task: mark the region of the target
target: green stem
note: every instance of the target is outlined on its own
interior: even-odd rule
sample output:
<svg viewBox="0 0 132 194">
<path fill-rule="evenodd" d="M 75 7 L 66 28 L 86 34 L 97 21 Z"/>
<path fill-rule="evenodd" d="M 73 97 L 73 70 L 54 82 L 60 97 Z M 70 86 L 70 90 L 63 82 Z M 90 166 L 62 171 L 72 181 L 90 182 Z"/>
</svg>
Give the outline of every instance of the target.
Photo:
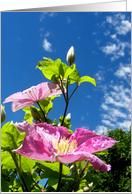
<svg viewBox="0 0 132 194">
<path fill-rule="evenodd" d="M 70 100 L 70 99 L 76 90 L 79 86 L 78 83 L 76 87 L 70 96 L 68 100 Z"/>
<path fill-rule="evenodd" d="M 45 121 L 46 123 L 47 121 L 45 114 L 40 105 L 38 101 L 37 103 L 40 109 L 43 114 Z"/>
<path fill-rule="evenodd" d="M 81 173 L 75 186 L 73 191 L 72 192 L 76 191 L 78 189 L 79 185 L 80 182 L 83 174 L 87 166 L 88 162 L 87 160 L 86 163 Z"/>
<path fill-rule="evenodd" d="M 62 176 L 62 172 L 63 164 L 61 162 L 60 164 L 59 168 L 60 166 L 59 171 L 59 177 L 57 189 L 56 191 L 58 192 L 60 190 L 61 180 Z"/>
<path fill-rule="evenodd" d="M 10 152 L 16 166 L 17 172 L 18 173 L 22 183 L 23 184 L 25 188 L 24 187 L 24 192 L 28 192 L 28 189 L 25 181 L 21 170 L 19 167 L 17 160 L 16 155 L 17 154 L 13 153 Z"/>
</svg>

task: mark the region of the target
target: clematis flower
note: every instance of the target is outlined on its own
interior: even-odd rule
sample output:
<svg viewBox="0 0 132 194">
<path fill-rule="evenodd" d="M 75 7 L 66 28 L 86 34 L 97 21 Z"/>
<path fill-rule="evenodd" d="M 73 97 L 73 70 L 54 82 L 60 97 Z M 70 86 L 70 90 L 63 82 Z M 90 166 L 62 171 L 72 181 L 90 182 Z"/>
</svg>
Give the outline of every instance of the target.
<svg viewBox="0 0 132 194">
<path fill-rule="evenodd" d="M 53 127 L 51 124 L 43 123 L 35 124 L 31 125 L 27 122 L 25 121 L 24 123 L 20 123 L 16 124 L 16 127 L 21 131 L 25 131 L 27 135 L 24 140 L 22 144 L 18 149 L 14 150 L 14 152 L 16 152 L 28 158 L 34 159 L 36 160 L 57 161 L 64 164 L 80 161 L 85 160 L 89 161 L 93 166 L 95 169 L 103 171 L 109 171 L 111 168 L 111 166 L 106 164 L 96 156 L 92 153 L 106 149 L 112 146 L 116 143 L 116 140 L 112 139 L 112 138 L 99 135 L 93 132 L 86 129 L 80 128 L 76 129 L 74 133 L 73 134 L 69 133 L 68 129 L 62 126 Z"/>
<path fill-rule="evenodd" d="M 18 92 L 6 98 L 4 102 L 2 103 L 12 102 L 12 111 L 15 112 L 20 109 L 25 107 L 30 106 L 46 98 L 46 97 L 51 96 L 57 95 L 62 93 L 59 87 L 56 82 L 44 82 L 40 84 L 39 84 L 36 86 L 32 86 L 32 87 L 28 89 L 23 91 L 24 92 Z"/>
</svg>

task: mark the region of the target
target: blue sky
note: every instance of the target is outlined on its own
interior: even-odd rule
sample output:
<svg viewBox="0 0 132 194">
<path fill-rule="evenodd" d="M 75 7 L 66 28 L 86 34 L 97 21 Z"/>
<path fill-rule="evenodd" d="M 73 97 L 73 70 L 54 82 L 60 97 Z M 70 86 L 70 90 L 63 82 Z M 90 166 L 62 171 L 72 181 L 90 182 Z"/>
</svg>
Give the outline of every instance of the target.
<svg viewBox="0 0 132 194">
<path fill-rule="evenodd" d="M 111 12 L 63 12 L 65 13 L 46 12 L 42 13 L 38 12 L 3 12 L 1 15 L 1 103 L 11 94 L 21 91 L 43 82 L 47 81 L 40 70 L 35 68 L 39 61 L 43 61 L 43 57 L 49 57 L 55 60 L 59 58 L 66 64 L 66 56 L 67 52 L 71 46 L 74 46 L 76 56 L 75 63 L 81 77 L 86 75 L 95 78 L 97 85 L 96 89 L 91 83 L 82 83 L 73 96 L 70 101 L 67 113 L 71 113 L 72 130 L 82 127 L 100 133 L 105 132 L 108 125 L 111 129 L 122 128 L 127 131 L 131 124 L 131 13 L 121 12 L 123 13 Z M 55 99 L 53 108 L 49 114 L 49 118 L 58 120 L 60 115 L 64 115 L 65 103 L 62 95 L 61 97 Z M 4 104 L 7 117 L 5 122 L 11 121 L 18 122 L 22 122 L 24 117 L 24 111 L 20 110 L 14 113 L 11 111 L 11 103 Z M 70 88 L 70 93 L 74 89 L 75 85 L 73 84 Z"/>
</svg>

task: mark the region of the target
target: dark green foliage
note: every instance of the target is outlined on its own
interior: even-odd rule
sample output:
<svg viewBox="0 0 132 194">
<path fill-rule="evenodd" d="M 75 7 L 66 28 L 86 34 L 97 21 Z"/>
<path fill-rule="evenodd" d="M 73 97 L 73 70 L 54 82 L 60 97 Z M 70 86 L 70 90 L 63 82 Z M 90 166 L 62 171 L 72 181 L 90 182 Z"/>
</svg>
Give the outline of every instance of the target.
<svg viewBox="0 0 132 194">
<path fill-rule="evenodd" d="M 90 175 L 96 174 L 98 178 L 98 184 L 94 183 L 94 185 L 92 189 L 92 191 L 97 192 L 130 192 L 131 190 L 131 130 L 127 132 L 121 129 L 116 128 L 118 129 L 115 130 L 108 130 L 107 135 L 109 137 L 111 137 L 118 141 L 120 141 L 114 145 L 114 146 L 108 149 L 108 153 L 110 154 L 106 155 L 100 156 L 100 160 L 101 159 L 106 161 L 106 163 L 111 165 L 111 171 L 107 172 L 104 172 L 98 171 L 93 168 L 91 168 L 87 175 L 88 176 L 92 176 Z"/>
</svg>

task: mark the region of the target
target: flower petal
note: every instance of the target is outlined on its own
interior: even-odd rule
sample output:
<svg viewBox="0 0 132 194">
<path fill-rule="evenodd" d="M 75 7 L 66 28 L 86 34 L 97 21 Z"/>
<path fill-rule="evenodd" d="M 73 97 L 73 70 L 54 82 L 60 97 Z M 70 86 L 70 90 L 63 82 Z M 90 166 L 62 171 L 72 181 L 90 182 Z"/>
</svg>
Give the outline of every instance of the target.
<svg viewBox="0 0 132 194">
<path fill-rule="evenodd" d="M 77 141 L 77 146 L 79 146 L 87 140 L 94 137 L 98 136 L 100 136 L 94 133 L 96 132 L 93 132 L 87 129 L 79 128 L 77 129 L 76 129 L 74 133 L 73 133 L 71 137 L 70 142 L 74 139 Z"/>
<path fill-rule="evenodd" d="M 34 140 L 32 136 L 27 136 L 24 140 L 22 145 L 18 149 L 14 150 L 13 151 L 22 155 L 29 158 L 37 160 L 55 161 L 57 160 L 51 155 L 51 154 L 48 149 L 48 147 L 44 145 L 41 141 Z"/>
<path fill-rule="evenodd" d="M 36 103 L 37 102 L 42 100 L 49 96 L 52 96 L 57 95 L 62 93 L 57 83 L 55 82 L 44 82 L 40 84 L 39 84 L 36 86 L 32 86 L 32 87 L 28 89 L 23 91 L 24 92 L 18 92 L 12 95 L 5 99 L 6 100 L 2 103 L 12 102 L 12 111 L 15 112 L 20 109 L 25 107 L 30 106 Z"/>
<path fill-rule="evenodd" d="M 58 161 L 64 164 L 75 162 L 79 161 L 88 160 L 93 166 L 96 170 L 104 171 L 108 171 L 111 170 L 111 166 L 106 164 L 96 156 L 89 153 L 83 152 L 72 152 L 74 153 L 69 153 L 66 155 L 59 155 L 56 157 L 57 161 Z"/>
<path fill-rule="evenodd" d="M 90 153 L 92 153 L 106 149 L 113 146 L 117 141 L 112 138 L 104 136 L 100 136 L 99 134 L 99 136 L 91 138 L 92 139 L 89 139 L 79 146 L 75 151 L 84 151 Z"/>
</svg>

